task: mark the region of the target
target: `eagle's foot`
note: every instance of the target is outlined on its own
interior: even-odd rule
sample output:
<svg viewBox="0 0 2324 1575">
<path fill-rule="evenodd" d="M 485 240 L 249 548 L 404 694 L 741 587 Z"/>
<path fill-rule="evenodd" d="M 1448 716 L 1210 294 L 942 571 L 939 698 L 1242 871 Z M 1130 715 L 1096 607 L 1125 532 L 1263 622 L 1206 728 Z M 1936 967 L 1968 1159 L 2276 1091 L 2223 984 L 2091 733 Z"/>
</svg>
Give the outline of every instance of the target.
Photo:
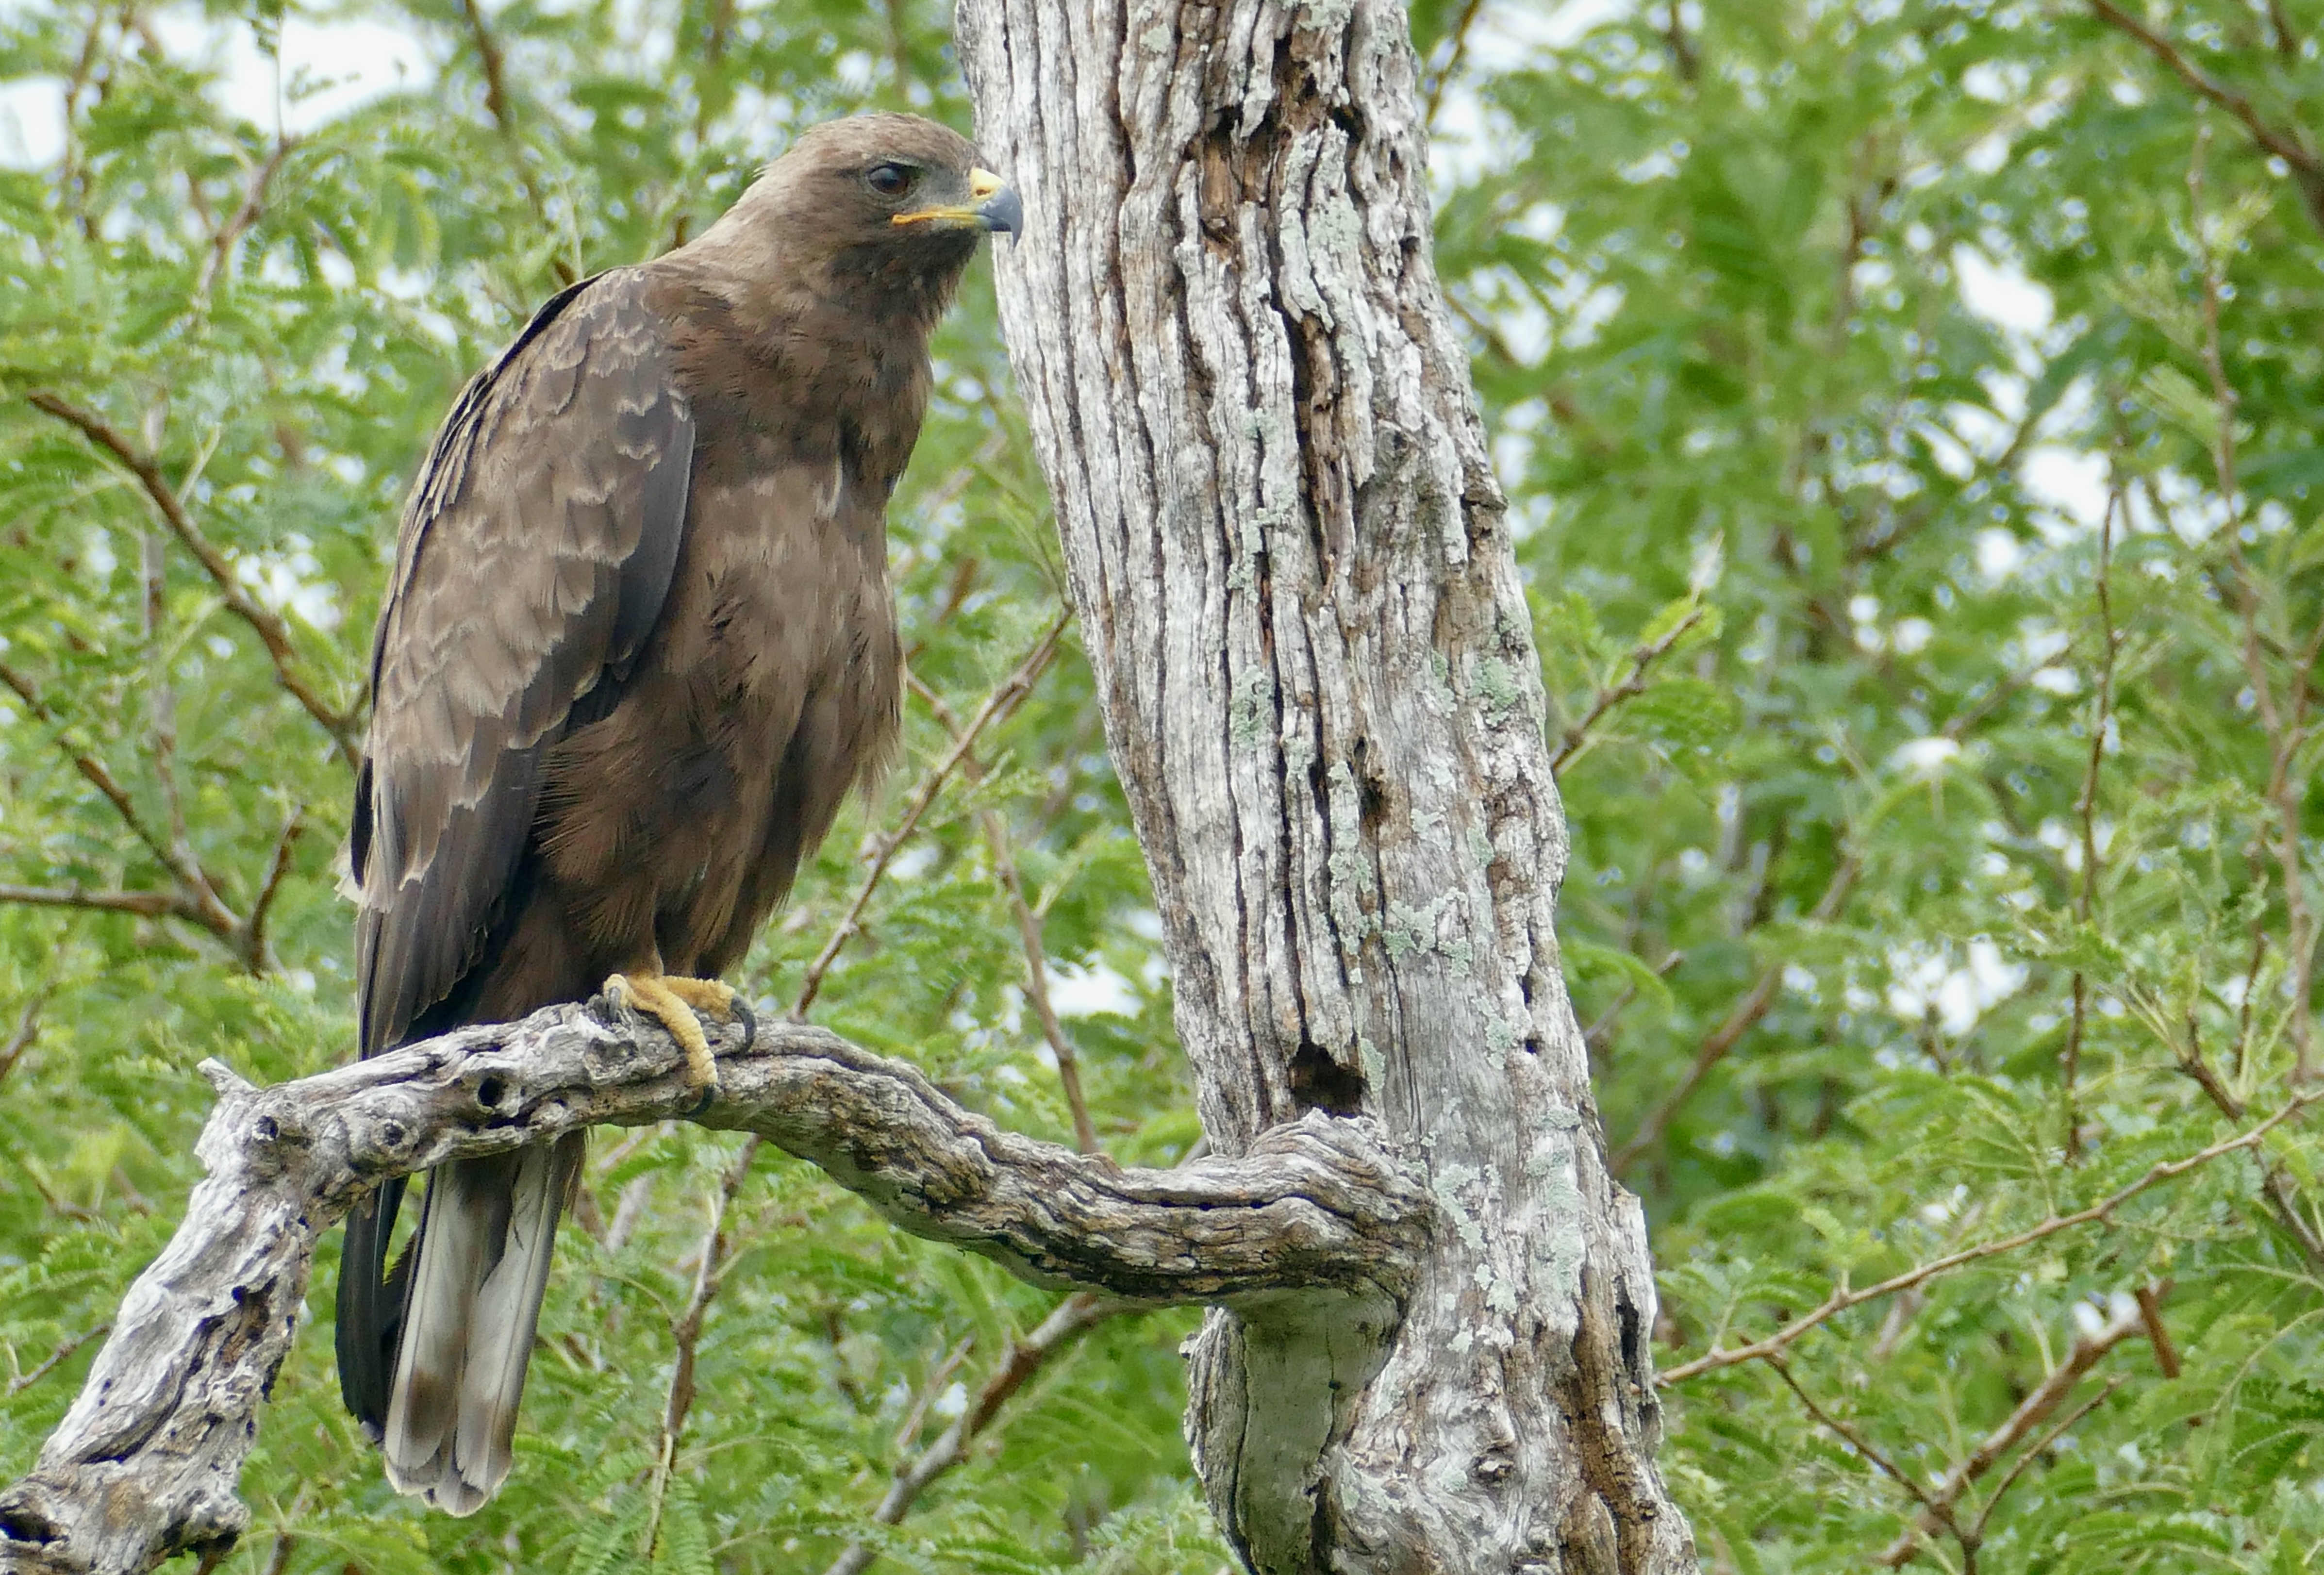
<svg viewBox="0 0 2324 1575">
<path fill-rule="evenodd" d="M 687 1083 L 710 1094 L 720 1086 L 717 1067 L 698 1013 L 706 1010 L 725 1017 L 748 1016 L 739 1012 L 735 989 L 719 981 L 656 974 L 626 975 L 616 973 L 606 980 L 604 990 L 610 999 L 627 1002 L 653 1016 L 666 1027 L 685 1055 Z"/>
</svg>

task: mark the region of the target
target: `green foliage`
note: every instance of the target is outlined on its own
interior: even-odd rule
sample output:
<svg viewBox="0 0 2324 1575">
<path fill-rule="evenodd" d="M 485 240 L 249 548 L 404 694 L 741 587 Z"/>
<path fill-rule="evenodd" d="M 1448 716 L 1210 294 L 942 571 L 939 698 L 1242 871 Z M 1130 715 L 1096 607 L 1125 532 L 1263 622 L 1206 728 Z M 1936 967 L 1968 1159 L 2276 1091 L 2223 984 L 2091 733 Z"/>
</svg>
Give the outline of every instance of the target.
<svg viewBox="0 0 2324 1575">
<path fill-rule="evenodd" d="M 2169 62 L 2084 4 L 1656 4 L 1471 41 L 1479 98 L 1439 219 L 1440 268 L 1475 338 L 1477 375 L 1520 530 L 1558 737 L 1601 705 L 1698 587 L 1720 630 L 1647 664 L 1643 689 L 1606 709 L 1562 770 L 1575 851 L 1560 919 L 1610 1138 L 1648 1206 L 1665 1286 L 1663 1367 L 1766 1337 L 1830 1297 L 2076 1211 L 2284 1107 L 2314 1026 L 2303 977 L 2315 947 L 2315 660 L 2319 626 L 2318 216 L 2236 118 L 2201 105 Z M 1788 1374 L 1827 1423 L 1765 1363 L 1714 1367 L 1670 1388 L 1667 1469 L 1714 1568 L 1861 1569 L 1922 1513 L 1889 1467 L 1929 1492 L 1990 1438 L 2006 1444 L 1953 1505 L 1959 1526 L 1923 1543 L 1923 1564 L 2024 1570 L 2310 1568 L 2324 1541 L 2318 1413 L 2317 1142 L 2296 1125 L 2144 1193 L 2112 1214 L 1846 1311 L 1787 1346 Z M 2319 8 L 2199 1 L 2119 9 L 2296 139 L 2316 116 Z M 2151 1283 L 2181 1371 L 2171 1379 L 2144 1338 L 2115 1346 L 2038 1425 L 2007 1425 L 2108 1304 Z"/>
<path fill-rule="evenodd" d="M 1665 1369 L 1775 1333 L 1831 1297 L 1979 1245 L 2030 1239 L 1832 1315 L 1766 1362 L 1709 1366 L 1669 1388 L 1665 1466 L 1716 1570 L 1855 1570 L 1892 1544 L 1952 1472 L 1997 1440 L 1919 1560 L 1988 1570 L 2306 1569 L 2324 1546 L 2319 1147 L 2301 1125 L 2158 1177 L 2282 1110 L 2313 1059 L 2315 641 L 2324 619 L 2319 227 L 2294 175 L 2144 43 L 2081 4 L 1763 0 L 1590 6 L 1443 0 L 1412 8 L 1440 130 L 1439 269 L 1466 327 L 1532 594 L 1574 849 L 1560 923 L 1610 1141 L 1655 1221 Z M 272 120 L 222 107 L 212 42 L 276 38 L 306 13 L 155 12 L 42 0 L 0 19 L 0 80 L 71 104 L 59 161 L 0 177 L 0 883 L 56 899 L 0 908 L 0 1476 L 21 1470 L 87 1370 L 89 1335 L 164 1237 L 192 1176 L 205 1054 L 279 1079 L 350 1055 L 346 907 L 332 891 L 349 783 L 328 730 L 285 688 L 286 669 L 333 715 L 355 705 L 393 515 L 420 446 L 457 385 L 562 279 L 653 253 L 701 226 L 795 126 L 858 106 L 908 104 L 965 124 L 937 5 L 685 1 L 493 8 L 484 49 L 465 6 L 415 0 L 364 13 L 422 44 L 425 76 L 277 143 Z M 658 1509 L 654 1487 L 673 1343 L 732 1140 L 678 1128 L 601 1138 L 548 1307 L 511 1489 L 469 1523 L 397 1502 L 337 1399 L 325 1331 L 309 1330 L 280 1379 L 245 1484 L 259 1525 L 231 1569 L 817 1570 L 860 1536 L 890 1569 L 1208 1574 L 1223 1563 L 1177 1440 L 1179 1316 L 1103 1322 L 1050 1366 L 897 1527 L 868 1521 L 890 1479 L 1052 1303 L 975 1259 L 898 1236 L 806 1166 L 763 1161 L 726 1220 L 735 1253 L 699 1344 L 698 1397 Z M 1071 1018 L 1101 1137 L 1121 1158 L 1167 1164 L 1196 1137 L 1133 840 L 1071 637 L 1065 655 L 905 843 L 815 1009 L 1015 1128 L 1071 1138 L 982 812 L 997 814 L 1055 964 L 1118 981 L 1117 1010 Z M 895 514 L 893 562 L 915 675 L 966 717 L 1055 616 L 1056 554 L 981 272 L 945 336 L 937 406 Z M 2299 149 L 2323 92 L 2315 4 L 2196 0 L 2131 14 Z M 950 732 L 913 700 L 904 762 L 877 801 L 850 813 L 748 966 L 754 993 L 788 1001 Z M 286 636 L 279 663 L 118 458 L 26 397 L 42 390 L 102 419 L 157 471 Z M 2010 1418 L 2144 1286 L 2170 1337 L 2116 1342 L 2029 1426 Z M 60 904 L 208 884 L 216 908 L 154 917 Z M 2146 1181 L 2100 1223 L 2045 1224 Z"/>
<path fill-rule="evenodd" d="M 939 6 L 683 5 L 493 7 L 494 90 L 464 8 L 424 3 L 365 14 L 418 41 L 440 69 L 277 143 L 272 114 L 224 106 L 219 51 L 254 47 L 251 18 L 59 4 L 0 18 L 0 70 L 36 109 L 70 93 L 72 141 L 57 165 L 0 175 L 0 663 L 30 690 L 0 692 L 0 885 L 177 894 L 192 870 L 235 921 L 259 908 L 278 844 L 288 861 L 256 948 L 202 921 L 0 904 L 0 1064 L 22 1010 L 38 1001 L 37 1029 L 0 1093 L 0 1478 L 23 1471 L 86 1372 L 97 1329 L 180 1211 L 208 1099 L 193 1064 L 211 1054 L 269 1081 L 321 1069 L 353 1054 L 347 907 L 335 893 L 351 778 L 328 730 L 289 694 L 267 649 L 120 460 L 28 399 L 48 390 L 149 450 L 196 528 L 288 630 L 285 662 L 331 714 L 356 706 L 400 498 L 423 445 L 458 385 L 567 277 L 656 253 L 715 216 L 795 128 L 859 106 L 908 105 L 966 125 Z M 734 1138 L 682 1128 L 601 1135 L 557 1268 L 510 1488 L 475 1520 L 454 1521 L 397 1499 L 337 1398 L 327 1327 L 309 1328 L 276 1385 L 244 1487 L 257 1520 L 231 1570 L 819 1570 L 860 1535 L 895 1570 L 1212 1572 L 1226 1561 L 1188 1479 L 1176 1349 L 1192 1313 L 1113 1320 L 1065 1348 L 894 1530 L 875 1536 L 869 1512 L 1055 1301 L 976 1259 L 902 1237 L 808 1166 L 762 1158 L 726 1218 L 733 1255 L 699 1341 L 696 1398 L 645 1556 L 674 1339 Z M 995 813 L 1059 972 L 1111 984 L 1111 1009 L 1068 1018 L 1101 1138 L 1121 1157 L 1168 1165 L 1198 1137 L 1153 941 L 1143 866 L 1104 753 L 1087 669 L 1069 637 L 1028 703 L 981 741 L 982 779 L 948 782 L 870 903 L 862 932 L 824 980 L 817 1018 L 863 1043 L 911 1056 L 958 1097 L 1012 1127 L 1071 1143 L 1071 1119 L 1024 989 L 1027 963 L 981 813 Z M 1020 418 L 994 399 L 1006 370 L 982 274 L 942 338 L 936 410 L 893 514 L 892 560 L 914 674 L 964 718 L 1017 666 L 1060 607 L 1055 539 Z M 864 880 L 864 847 L 893 824 L 951 736 L 927 705 L 908 701 L 906 757 L 875 802 L 853 808 L 747 967 L 752 992 L 787 1004 Z M 318 1262 L 311 1322 L 329 1323 L 337 1237 Z M 79 758 L 118 784 L 127 813 L 96 790 Z"/>
</svg>

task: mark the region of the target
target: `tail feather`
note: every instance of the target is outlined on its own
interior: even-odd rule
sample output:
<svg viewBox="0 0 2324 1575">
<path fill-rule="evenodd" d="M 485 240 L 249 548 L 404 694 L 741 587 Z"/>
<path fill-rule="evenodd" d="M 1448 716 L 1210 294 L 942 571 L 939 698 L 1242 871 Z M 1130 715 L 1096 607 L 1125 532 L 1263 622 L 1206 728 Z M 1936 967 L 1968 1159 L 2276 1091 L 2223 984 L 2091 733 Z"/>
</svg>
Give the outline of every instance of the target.
<svg viewBox="0 0 2324 1575">
<path fill-rule="evenodd" d="M 511 1442 L 552 1257 L 554 1235 L 578 1167 L 582 1145 L 577 1134 L 568 1143 L 522 1151 L 503 1257 L 477 1290 L 466 1367 L 461 1387 L 454 1469 L 466 1480 L 487 1480 L 495 1487 L 509 1469 Z"/>
<path fill-rule="evenodd" d="M 383 1441 L 388 1478 L 394 1487 L 456 1515 L 471 1514 L 490 1498 L 511 1469 L 515 1423 L 560 1214 L 578 1173 L 586 1140 L 576 1132 L 549 1145 L 439 1167 L 429 1178 L 387 1407 Z"/>
<path fill-rule="evenodd" d="M 406 1184 L 402 1177 L 389 1181 L 357 1204 L 348 1216 L 338 1284 L 336 1340 L 343 1400 L 375 1441 L 383 1430 L 402 1299 L 401 1278 L 391 1282 L 386 1274 L 390 1240 Z"/>
</svg>

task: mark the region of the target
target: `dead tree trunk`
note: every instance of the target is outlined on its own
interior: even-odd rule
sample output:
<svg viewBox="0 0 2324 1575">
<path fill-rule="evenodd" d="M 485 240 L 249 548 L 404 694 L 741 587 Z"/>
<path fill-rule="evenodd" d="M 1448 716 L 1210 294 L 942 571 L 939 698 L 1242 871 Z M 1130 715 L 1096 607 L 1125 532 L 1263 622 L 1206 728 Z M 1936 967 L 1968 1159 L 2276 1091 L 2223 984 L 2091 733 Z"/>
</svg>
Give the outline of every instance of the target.
<svg viewBox="0 0 2324 1575">
<path fill-rule="evenodd" d="M 958 34 L 985 150 L 1025 196 L 1028 229 L 999 262 L 1003 325 L 1052 490 L 1114 759 L 1147 851 L 1176 975 L 1176 1011 L 1211 1143 L 1231 1156 L 1306 1110 L 1372 1114 L 1430 1182 L 1435 1226 L 1408 1295 L 1294 1292 L 1214 1312 L 1194 1343 L 1187 1435 L 1213 1509 L 1260 1575 L 1694 1569 L 1691 1537 L 1653 1462 L 1659 1422 L 1648 1354 L 1655 1299 L 1640 1208 L 1611 1178 L 1551 923 L 1567 846 L 1544 739 L 1537 656 L 1462 353 L 1432 272 L 1425 149 L 1405 10 L 1388 0 L 961 0 Z"/>
</svg>

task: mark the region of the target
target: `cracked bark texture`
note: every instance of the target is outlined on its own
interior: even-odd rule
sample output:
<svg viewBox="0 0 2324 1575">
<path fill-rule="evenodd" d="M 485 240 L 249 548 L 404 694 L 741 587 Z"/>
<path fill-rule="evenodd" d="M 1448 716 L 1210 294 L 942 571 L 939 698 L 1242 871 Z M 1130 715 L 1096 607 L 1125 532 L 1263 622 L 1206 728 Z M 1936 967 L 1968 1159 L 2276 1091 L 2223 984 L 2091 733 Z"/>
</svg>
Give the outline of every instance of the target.
<svg viewBox="0 0 2324 1575">
<path fill-rule="evenodd" d="M 1641 1210 L 1612 1180 L 1551 923 L 1567 845 L 1544 738 L 1537 655 L 1465 364 L 1432 269 L 1425 142 L 1406 14 L 1392 0 L 960 0 L 957 35 L 986 152 L 1025 198 L 1027 232 L 996 261 L 1004 327 L 1049 482 L 1112 751 L 1151 868 L 1203 1119 L 1218 1152 L 1240 1156 L 1312 1110 L 1370 1114 L 1427 1180 L 1436 1211 L 1417 1280 L 1400 1292 L 1289 1291 L 1214 1312 L 1192 1344 L 1188 1437 L 1212 1506 L 1249 1564 L 1262 1574 L 1693 1570 L 1692 1539 L 1653 1461 L 1660 1425 L 1647 1349 L 1655 1302 Z"/>
<path fill-rule="evenodd" d="M 678 1119 L 753 1132 L 825 1169 L 906 1230 L 989 1255 L 1027 1279 L 1156 1302 L 1258 1301 L 1323 1287 L 1348 1300 L 1392 1301 L 1415 1273 L 1431 1200 L 1378 1142 L 1375 1123 L 1319 1117 L 1271 1131 L 1247 1153 L 1155 1172 L 1010 1134 L 951 1101 L 916 1070 L 799 1024 L 719 1030 L 721 1090 L 708 1101 L 683 1078 L 683 1055 L 661 1027 L 624 1010 L 607 1020 L 581 1007 L 554 1007 L 513 1025 L 474 1027 L 297 1082 L 255 1090 L 216 1061 L 202 1067 L 221 1095 L 197 1148 L 206 1171 L 170 1244 L 131 1287 L 80 1394 L 25 1478 L 0 1491 L 0 1572 L 145 1572 L 180 1552 L 222 1552 L 249 1524 L 235 1483 L 256 1437 L 261 1405 L 293 1340 L 317 1241 L 364 1191 L 386 1178 L 539 1142 L 592 1125 Z"/>
</svg>

